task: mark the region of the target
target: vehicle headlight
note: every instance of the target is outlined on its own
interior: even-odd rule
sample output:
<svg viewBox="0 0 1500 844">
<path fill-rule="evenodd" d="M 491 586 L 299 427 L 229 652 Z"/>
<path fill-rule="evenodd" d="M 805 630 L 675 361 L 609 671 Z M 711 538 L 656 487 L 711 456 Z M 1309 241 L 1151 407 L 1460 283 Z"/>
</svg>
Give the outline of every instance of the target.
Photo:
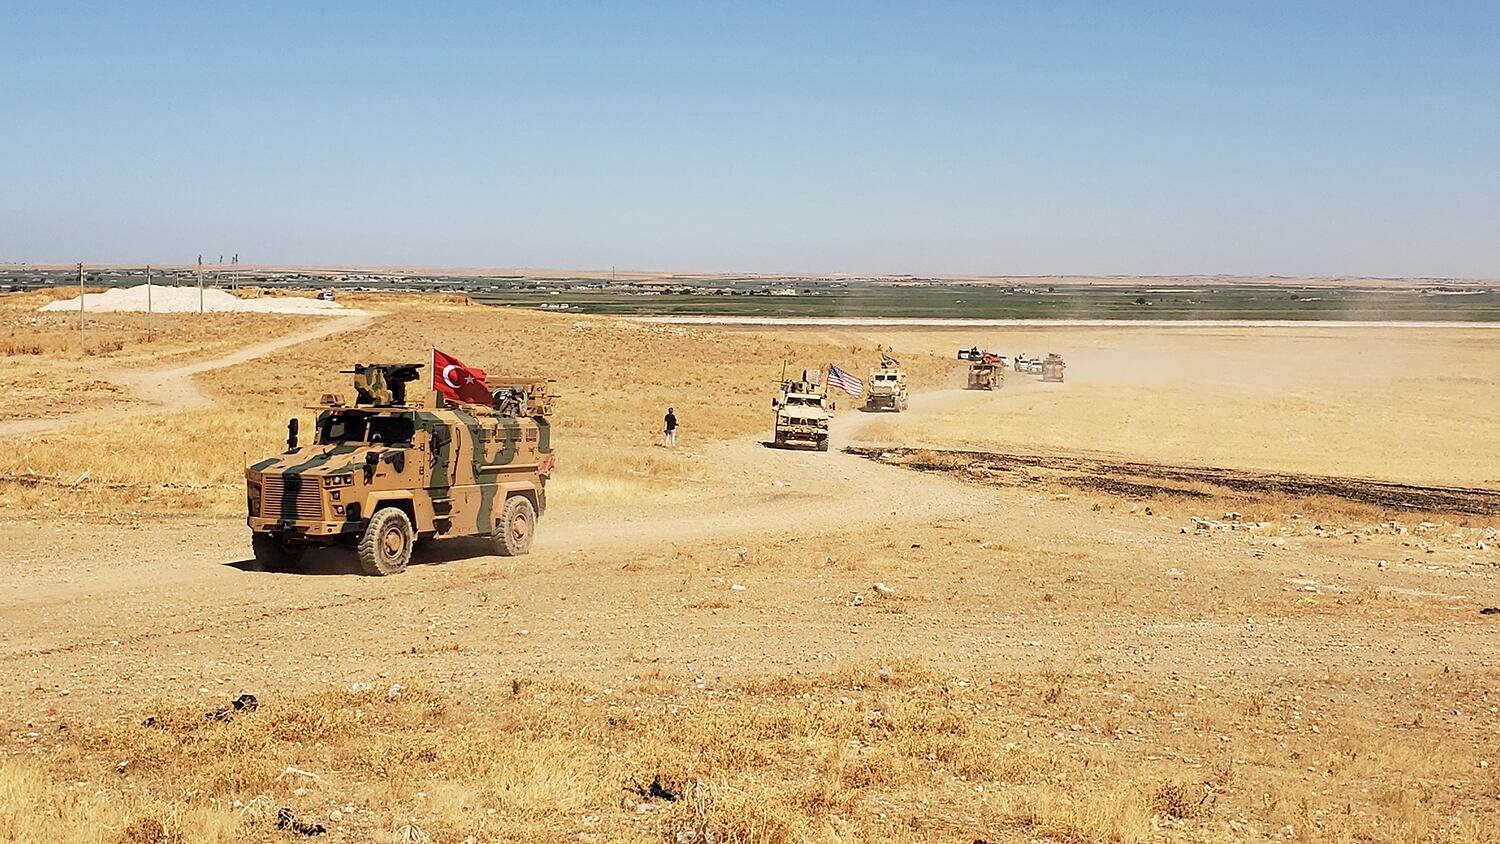
<svg viewBox="0 0 1500 844">
<path fill-rule="evenodd" d="M 324 487 L 333 487 L 350 486 L 353 482 L 353 477 L 350 473 L 349 475 L 330 475 L 324 476 Z"/>
</svg>

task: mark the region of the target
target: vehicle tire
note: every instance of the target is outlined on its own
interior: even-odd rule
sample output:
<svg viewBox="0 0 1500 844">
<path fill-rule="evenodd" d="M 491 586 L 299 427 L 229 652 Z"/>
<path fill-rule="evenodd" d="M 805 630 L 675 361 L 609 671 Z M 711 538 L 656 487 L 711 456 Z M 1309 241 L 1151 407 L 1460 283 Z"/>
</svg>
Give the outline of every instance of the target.
<svg viewBox="0 0 1500 844">
<path fill-rule="evenodd" d="M 827 452 L 829 449 L 829 437 L 823 436 L 817 440 L 817 450 L 820 452 Z"/>
<path fill-rule="evenodd" d="M 774 435 L 774 445 L 778 447 L 785 447 L 786 443 L 786 439 L 783 433 L 777 431 Z"/>
<path fill-rule="evenodd" d="M 262 570 L 273 572 L 294 572 L 300 570 L 303 549 L 299 546 L 286 543 L 272 534 L 256 532 L 252 534 L 252 548 L 254 559 Z"/>
<path fill-rule="evenodd" d="M 507 499 L 499 519 L 492 534 L 492 540 L 497 554 L 504 556 L 519 556 L 529 552 L 534 538 L 536 522 L 536 514 L 530 501 L 523 496 L 517 495 Z"/>
<path fill-rule="evenodd" d="M 383 576 L 401 573 L 409 562 L 414 544 L 415 534 L 411 522 L 404 512 L 390 506 L 375 510 L 357 546 L 356 553 L 361 571 L 372 576 Z"/>
</svg>

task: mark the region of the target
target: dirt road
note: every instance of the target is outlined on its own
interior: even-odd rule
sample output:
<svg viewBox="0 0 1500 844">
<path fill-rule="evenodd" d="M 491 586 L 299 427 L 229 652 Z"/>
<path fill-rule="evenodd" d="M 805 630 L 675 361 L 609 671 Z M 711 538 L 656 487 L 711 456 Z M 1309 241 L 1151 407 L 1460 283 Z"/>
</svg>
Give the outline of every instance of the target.
<svg viewBox="0 0 1500 844">
<path fill-rule="evenodd" d="M 139 370 L 107 370 L 100 373 L 100 379 L 126 385 L 141 403 L 45 418 L 0 421 L 0 437 L 61 430 L 78 424 L 202 408 L 212 404 L 212 399 L 193 383 L 192 377 L 203 372 L 236 365 L 300 344 L 360 327 L 379 314 L 360 313 L 329 319 L 320 319 L 314 327 L 243 348 L 231 354 L 171 367 Z"/>
<path fill-rule="evenodd" d="M 1006 670 L 1055 664 L 1214 678 L 1286 672 L 1288 666 L 1357 662 L 1395 671 L 1435 662 L 1479 664 L 1488 627 L 1473 608 L 1497 601 L 1493 569 L 1454 549 L 1416 559 L 1392 541 L 1351 545 L 1301 537 L 1274 549 L 1258 538 L 1182 536 L 1172 520 L 1129 512 L 1108 497 L 1059 497 L 1050 490 L 985 488 L 841 454 L 771 450 L 753 439 L 701 447 L 709 476 L 678 493 L 626 506 L 576 508 L 556 500 L 528 558 L 495 558 L 483 542 L 432 542 L 403 576 L 360 578 L 337 551 L 315 556 L 309 574 L 263 574 L 248 563 L 248 533 L 237 520 L 112 527 L 35 521 L 0 525 L 11 562 L 0 576 L 0 703 L 14 713 L 137 711 L 156 695 L 202 694 L 207 703 L 245 690 L 262 694 L 391 677 L 465 690 L 523 675 L 589 677 L 612 683 L 648 670 L 713 680 L 771 672 L 825 670 L 850 661 L 913 655 L 953 670 Z M 932 413 L 967 400 L 962 390 L 913 397 L 910 414 Z M 1402 589 L 1404 613 L 1382 605 L 1348 605 L 1349 596 Z M 832 432 L 836 447 L 873 416 L 844 412 Z M 872 588 L 876 580 L 895 592 L 890 599 Z M 1354 624 L 1361 635 L 1331 635 Z"/>
</svg>

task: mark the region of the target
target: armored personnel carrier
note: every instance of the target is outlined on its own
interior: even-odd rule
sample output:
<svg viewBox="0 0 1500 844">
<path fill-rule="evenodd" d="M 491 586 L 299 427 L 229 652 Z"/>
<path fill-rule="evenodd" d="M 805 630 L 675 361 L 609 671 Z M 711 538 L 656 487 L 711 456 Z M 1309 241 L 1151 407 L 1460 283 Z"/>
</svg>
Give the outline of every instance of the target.
<svg viewBox="0 0 1500 844">
<path fill-rule="evenodd" d="M 256 560 L 271 570 L 296 570 L 304 551 L 315 546 L 353 546 L 361 569 L 372 576 L 403 572 L 417 540 L 463 536 L 488 536 L 499 555 L 520 555 L 530 551 L 538 518 L 546 512 L 545 488 L 556 461 L 549 428 L 553 402 L 545 378 L 488 379 L 493 398 L 489 405 L 451 401 L 432 391 L 425 400 L 408 401 L 406 385 L 418 379 L 422 364 L 373 364 L 354 366 L 355 403 L 346 406 L 337 396 L 326 395 L 318 407 L 312 443 L 299 446 L 297 418 L 289 419 L 287 452 L 250 465 L 246 470 L 248 518 Z"/>
<path fill-rule="evenodd" d="M 891 411 L 900 412 L 907 409 L 908 399 L 905 373 L 898 367 L 882 363 L 880 368 L 870 370 L 864 411 Z"/>
<path fill-rule="evenodd" d="M 1054 353 L 1049 353 L 1040 365 L 1041 381 L 1046 382 L 1054 382 L 1061 383 L 1064 379 L 1064 370 L 1066 365 L 1061 355 Z"/>
<path fill-rule="evenodd" d="M 827 391 L 826 385 L 810 371 L 804 369 L 801 379 L 783 379 L 778 396 L 772 402 L 776 415 L 774 431 L 774 444 L 778 447 L 788 447 L 796 445 L 811 445 L 819 451 L 827 451 L 829 447 L 829 426 L 835 406 Z"/>
<path fill-rule="evenodd" d="M 968 373 L 967 389 L 992 391 L 1004 386 L 1005 376 L 1003 366 L 994 361 L 986 360 L 979 360 L 970 362 Z"/>
</svg>

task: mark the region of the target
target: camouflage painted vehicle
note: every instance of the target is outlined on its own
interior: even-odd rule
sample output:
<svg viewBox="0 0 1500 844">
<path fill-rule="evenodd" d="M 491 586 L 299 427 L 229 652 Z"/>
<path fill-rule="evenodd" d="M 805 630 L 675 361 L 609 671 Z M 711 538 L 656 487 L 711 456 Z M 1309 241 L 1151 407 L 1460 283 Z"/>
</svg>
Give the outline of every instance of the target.
<svg viewBox="0 0 1500 844">
<path fill-rule="evenodd" d="M 867 411 L 889 411 L 900 412 L 906 410 L 908 405 L 908 397 L 904 372 L 896 367 L 884 365 L 870 371 L 864 408 Z"/>
<path fill-rule="evenodd" d="M 1005 377 L 1003 365 L 997 362 L 988 360 L 979 360 L 970 362 L 968 373 L 967 389 L 982 390 L 994 390 L 1004 386 Z"/>
<path fill-rule="evenodd" d="M 1049 353 L 1040 365 L 1041 378 L 1042 382 L 1055 382 L 1059 383 L 1063 381 L 1065 365 L 1063 358 L 1059 355 L 1054 353 Z"/>
<path fill-rule="evenodd" d="M 353 368 L 357 399 L 348 405 L 327 394 L 318 407 L 313 443 L 298 447 L 296 418 L 289 421 L 288 451 L 253 464 L 246 470 L 248 518 L 256 560 L 271 570 L 296 570 L 304 551 L 314 546 L 351 545 L 365 574 L 385 575 L 403 572 L 418 539 L 470 536 L 487 536 L 501 556 L 528 553 L 538 519 L 546 510 L 545 486 L 556 460 L 549 429 L 552 400 L 545 378 L 491 379 L 492 405 L 451 403 L 433 391 L 427 400 L 407 402 L 406 384 L 417 379 L 422 364 L 367 364 Z"/>
<path fill-rule="evenodd" d="M 789 447 L 795 445 L 809 445 L 822 452 L 829 449 L 829 427 L 835 406 L 824 385 L 805 369 L 800 380 L 782 380 L 778 397 L 774 398 L 772 404 L 776 412 L 774 431 L 774 444 L 778 447 Z"/>
</svg>

